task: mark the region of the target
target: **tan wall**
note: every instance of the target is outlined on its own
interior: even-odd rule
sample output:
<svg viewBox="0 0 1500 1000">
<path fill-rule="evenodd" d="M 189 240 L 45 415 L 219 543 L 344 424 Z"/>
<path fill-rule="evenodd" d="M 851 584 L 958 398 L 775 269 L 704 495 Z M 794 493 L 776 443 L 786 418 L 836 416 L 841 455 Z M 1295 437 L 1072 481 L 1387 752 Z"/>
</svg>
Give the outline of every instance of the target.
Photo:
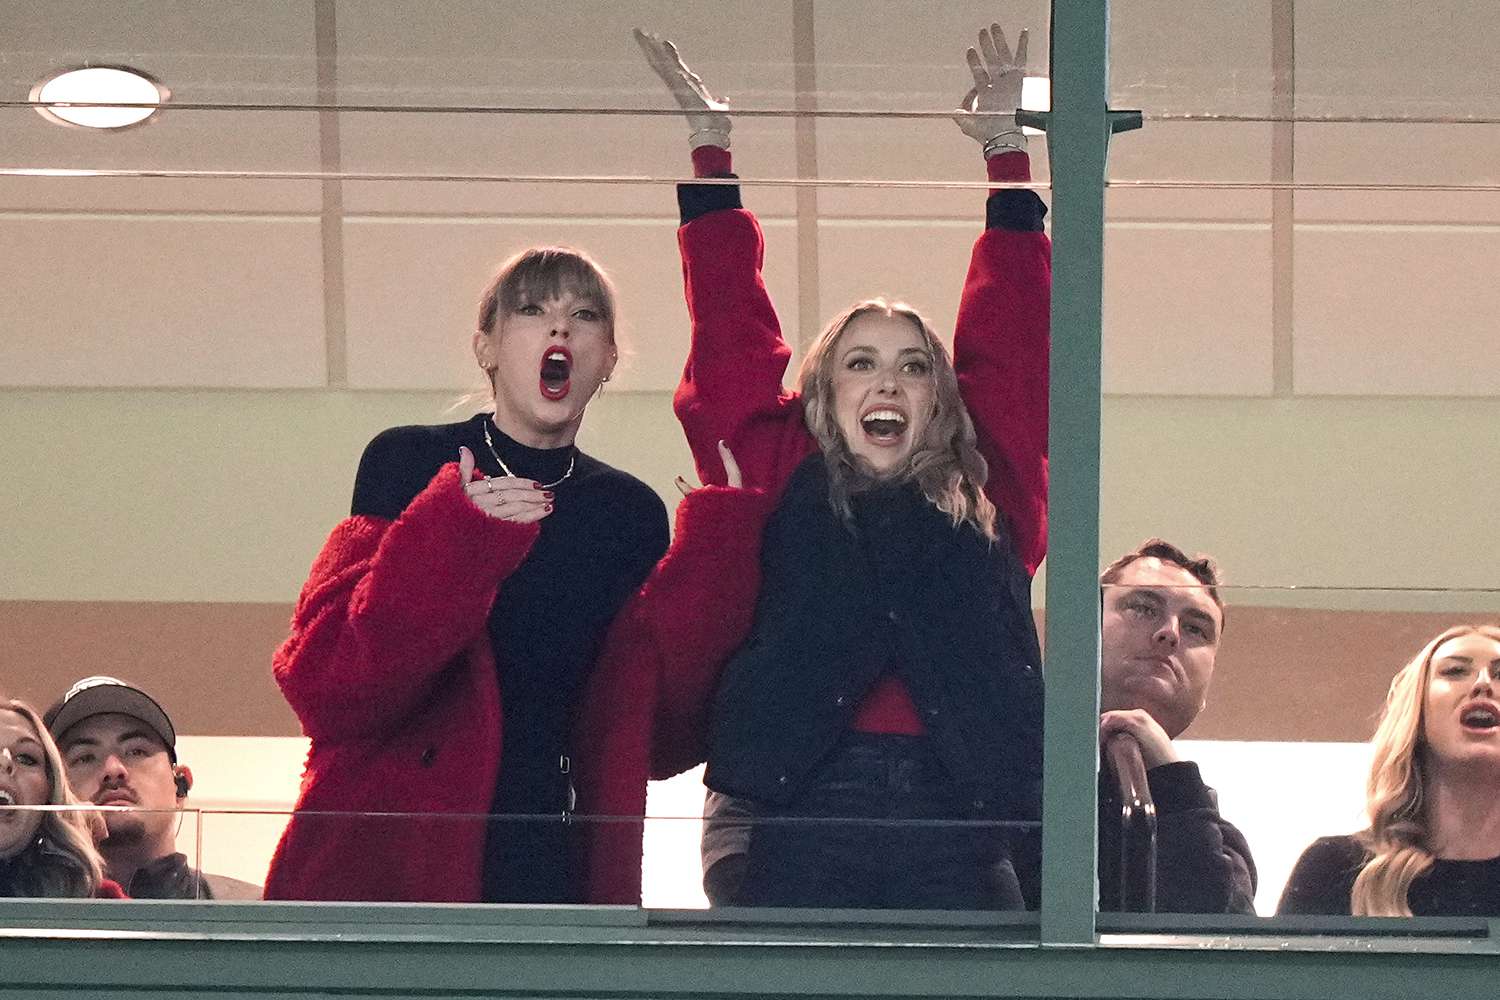
<svg viewBox="0 0 1500 1000">
<path fill-rule="evenodd" d="M 440 421 L 473 372 L 465 347 L 476 292 L 495 260 L 526 242 L 571 240 L 596 251 L 618 278 L 633 357 L 586 423 L 582 444 L 675 498 L 671 478 L 691 469 L 668 404 L 686 346 L 670 182 L 686 170 L 682 124 L 675 116 L 190 110 L 179 107 L 148 126 L 109 136 L 57 128 L 22 107 L 0 116 L 0 546 L 0 683 L 45 703 L 71 677 L 105 670 L 161 686 L 193 732 L 292 732 L 265 668 L 310 560 L 346 505 L 363 443 L 387 425 Z M 1102 548 L 1107 557 L 1154 533 L 1217 555 L 1234 584 L 1311 592 L 1239 592 L 1207 732 L 1248 737 L 1268 727 L 1358 739 L 1387 672 L 1448 617 L 1500 618 L 1494 541 L 1500 353 L 1492 262 L 1500 255 L 1500 204 L 1491 191 L 1500 129 L 1456 122 L 1491 100 L 1496 11 L 1457 0 L 1423 6 L 1444 31 L 1390 50 L 1408 15 L 1405 3 L 1190 4 L 1136 0 L 1114 12 L 1114 103 L 1146 108 L 1149 126 L 1114 143 L 1107 258 Z M 735 160 L 767 232 L 767 280 L 791 340 L 803 340 L 848 299 L 881 291 L 907 297 L 950 328 L 982 198 L 977 151 L 942 114 L 970 84 L 961 51 L 991 19 L 1031 25 L 1034 70 L 1044 70 L 1046 5 L 1038 0 L 823 3 L 736 1 L 714 5 L 728 35 L 694 8 L 651 0 L 605 5 L 454 0 L 438 19 L 399 6 L 322 2 L 255 11 L 144 0 L 137 4 L 52 3 L 47 17 L 13 19 L 0 56 L 0 89 L 18 101 L 43 74 L 83 61 L 132 62 L 164 79 L 180 103 L 655 109 L 669 106 L 628 38 L 634 23 L 666 29 L 737 108 L 894 111 L 909 118 L 740 118 Z M 1173 114 L 1269 116 L 1424 114 L 1430 125 L 1162 121 Z M 24 168 L 206 172 L 195 178 L 29 176 Z M 1271 191 L 1284 181 L 1401 183 L 1395 192 Z M 1456 594 L 1360 592 L 1373 588 L 1463 588 Z M 753 184 L 792 178 L 826 182 L 816 189 Z M 1034 140 L 1034 170 L 1047 177 L 1046 142 Z"/>
<path fill-rule="evenodd" d="M 307 567 L 329 528 L 346 513 L 356 456 L 369 436 L 390 423 L 443 419 L 448 397 L 434 394 L 69 391 L 0 391 L 0 468 L 38 471 L 6 480 L 13 513 L 0 524 L 7 567 L 0 580 L 0 684 L 45 705 L 77 677 L 99 672 L 125 675 L 159 691 L 188 733 L 251 735 L 293 734 L 296 726 L 269 679 L 269 654 L 281 638 Z M 1496 401 L 1121 399 L 1107 401 L 1102 547 L 1113 555 L 1156 533 L 1217 554 L 1236 589 L 1215 696 L 1194 736 L 1362 740 L 1390 673 L 1430 635 L 1451 619 L 1500 618 L 1495 591 L 1387 593 L 1316 588 L 1494 588 L 1493 564 L 1473 526 L 1490 523 L 1491 493 L 1463 485 L 1494 473 L 1469 468 L 1500 421 Z M 663 394 L 618 394 L 595 403 L 584 438 L 586 448 L 641 475 L 671 501 L 675 474 L 691 475 L 690 461 Z M 1295 593 L 1249 587 L 1303 586 Z"/>
</svg>

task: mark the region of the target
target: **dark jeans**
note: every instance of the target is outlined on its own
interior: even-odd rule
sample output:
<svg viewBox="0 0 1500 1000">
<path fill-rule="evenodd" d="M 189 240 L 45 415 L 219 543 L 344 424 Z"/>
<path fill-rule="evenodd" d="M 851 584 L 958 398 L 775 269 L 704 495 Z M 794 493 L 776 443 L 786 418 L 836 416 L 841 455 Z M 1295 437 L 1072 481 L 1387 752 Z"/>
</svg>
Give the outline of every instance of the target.
<svg viewBox="0 0 1500 1000">
<path fill-rule="evenodd" d="M 959 791 L 923 737 L 849 733 L 789 807 L 762 814 L 791 820 L 758 824 L 751 837 L 746 869 L 736 902 L 748 906 L 829 907 L 912 909 L 1023 909 L 1022 898 L 1005 849 L 1001 828 L 941 823 L 964 818 Z"/>
</svg>

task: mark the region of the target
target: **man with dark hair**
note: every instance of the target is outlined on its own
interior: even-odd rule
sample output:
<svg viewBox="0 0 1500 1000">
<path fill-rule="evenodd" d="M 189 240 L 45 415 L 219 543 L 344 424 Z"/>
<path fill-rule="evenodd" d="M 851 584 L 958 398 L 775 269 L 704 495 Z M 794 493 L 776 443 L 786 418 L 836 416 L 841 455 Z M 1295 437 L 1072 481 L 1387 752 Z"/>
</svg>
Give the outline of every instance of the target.
<svg viewBox="0 0 1500 1000">
<path fill-rule="evenodd" d="M 96 675 L 76 682 L 43 718 L 63 754 L 70 785 L 79 799 L 103 806 L 131 807 L 103 813 L 108 835 L 98 844 L 110 878 L 121 884 L 132 898 L 187 899 L 260 899 L 260 887 L 240 880 L 203 873 L 191 867 L 174 845 L 182 808 L 192 785 L 191 770 L 177 762 L 175 729 L 161 705 L 140 689 L 115 678 Z"/>
<path fill-rule="evenodd" d="M 1254 913 L 1255 870 L 1248 845 L 1240 831 L 1220 816 L 1214 791 L 1203 783 L 1197 763 L 1182 760 L 1173 742 L 1203 710 L 1225 622 L 1217 568 L 1210 557 L 1192 556 L 1155 537 L 1109 565 L 1101 575 L 1101 744 L 1120 732 L 1128 734 L 1139 744 L 1157 817 L 1156 909 L 1160 912 L 1197 913 Z M 1102 908 L 1110 909 L 1119 898 L 1121 805 L 1117 782 L 1104 763 L 1100 783 L 1099 879 Z"/>
<path fill-rule="evenodd" d="M 1225 621 L 1217 569 L 1210 557 L 1190 557 L 1171 544 L 1155 537 L 1109 565 L 1101 575 L 1101 742 L 1126 732 L 1139 744 L 1157 814 L 1156 911 L 1184 913 L 1252 913 L 1256 876 L 1248 845 L 1240 831 L 1219 815 L 1215 792 L 1203 783 L 1197 764 L 1180 758 L 1173 743 L 1203 709 Z M 731 903 L 754 820 L 754 804 L 711 793 L 706 806 L 703 842 L 704 885 L 712 903 Z M 1100 797 L 1099 876 L 1101 907 L 1110 910 L 1120 895 L 1120 797 L 1107 764 L 1101 768 Z M 1010 857 L 1029 907 L 1039 904 L 1040 842 L 1036 834 L 1018 837 Z"/>
</svg>

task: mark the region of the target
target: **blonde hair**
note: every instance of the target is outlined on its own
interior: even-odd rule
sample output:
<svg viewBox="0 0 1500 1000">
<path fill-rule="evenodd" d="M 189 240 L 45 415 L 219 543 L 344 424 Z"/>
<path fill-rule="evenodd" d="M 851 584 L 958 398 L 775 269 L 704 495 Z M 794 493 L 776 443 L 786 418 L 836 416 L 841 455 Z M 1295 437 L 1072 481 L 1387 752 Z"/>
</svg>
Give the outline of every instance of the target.
<svg viewBox="0 0 1500 1000">
<path fill-rule="evenodd" d="M 1425 645 L 1393 678 L 1379 724 L 1371 741 L 1374 752 L 1366 793 L 1370 827 L 1359 835 L 1370 855 L 1355 880 L 1351 894 L 1351 914 L 1375 916 L 1411 916 L 1407 892 L 1414 880 L 1432 867 L 1435 859 L 1428 846 L 1426 806 L 1428 773 L 1424 727 L 1424 709 L 1433 658 L 1437 649 L 1452 639 L 1476 633 L 1500 641 L 1500 627 L 1484 625 L 1461 625 L 1448 628 Z"/>
<path fill-rule="evenodd" d="M 853 453 L 837 423 L 833 390 L 837 344 L 853 320 L 867 314 L 908 319 L 919 333 L 932 359 L 935 410 L 897 478 L 916 482 L 926 498 L 950 517 L 955 527 L 967 521 L 988 538 L 996 538 L 996 509 L 983 491 L 989 470 L 978 450 L 975 429 L 959 391 L 957 378 L 949 353 L 927 321 L 908 304 L 875 298 L 855 303 L 831 321 L 810 348 L 798 371 L 797 387 L 804 404 L 805 421 L 824 457 L 830 479 L 830 503 L 844 520 L 852 519 L 851 495 L 876 480 L 873 470 Z"/>
<path fill-rule="evenodd" d="M 44 812 L 38 836 L 32 844 L 8 860 L 13 875 L 4 893 L 13 896 L 60 898 L 69 897 L 92 898 L 103 878 L 103 863 L 93 840 L 88 813 L 82 810 Z M 38 713 L 23 701 L 0 701 L 0 711 L 10 711 L 26 719 L 43 749 L 48 790 L 48 806 L 76 806 L 80 804 L 70 789 L 60 751 Z"/>
</svg>

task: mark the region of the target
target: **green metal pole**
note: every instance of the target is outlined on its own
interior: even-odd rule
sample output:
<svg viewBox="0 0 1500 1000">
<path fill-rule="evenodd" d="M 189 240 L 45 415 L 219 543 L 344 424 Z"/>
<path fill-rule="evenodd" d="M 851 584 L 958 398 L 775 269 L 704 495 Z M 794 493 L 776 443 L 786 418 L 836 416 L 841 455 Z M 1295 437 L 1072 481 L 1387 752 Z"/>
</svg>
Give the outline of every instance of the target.
<svg viewBox="0 0 1500 1000">
<path fill-rule="evenodd" d="M 1050 524 L 1046 597 L 1046 690 L 1041 938 L 1045 945 L 1091 945 L 1096 941 L 1095 898 L 1097 835 L 1096 741 L 1099 704 L 1099 601 L 1098 597 L 1101 356 L 1104 188 L 1110 121 L 1108 110 L 1108 0 L 1054 0 L 1051 27 L 1051 109 L 1047 126 L 1052 188 L 1053 283 L 1050 426 Z"/>
</svg>

